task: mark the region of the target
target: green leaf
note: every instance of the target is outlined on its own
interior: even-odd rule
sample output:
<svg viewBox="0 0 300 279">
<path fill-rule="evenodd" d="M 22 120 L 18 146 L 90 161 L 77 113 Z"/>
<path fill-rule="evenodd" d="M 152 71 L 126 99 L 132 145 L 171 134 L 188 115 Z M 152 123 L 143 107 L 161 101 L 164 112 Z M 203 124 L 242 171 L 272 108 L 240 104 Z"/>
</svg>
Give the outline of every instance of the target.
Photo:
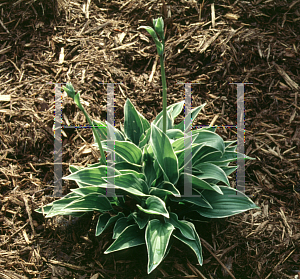
<svg viewBox="0 0 300 279">
<path fill-rule="evenodd" d="M 143 128 L 143 133 L 145 133 L 149 128 L 150 130 L 150 126 L 151 126 L 149 122 L 141 113 L 137 111 L 138 115 L 140 118 L 142 122 Z"/>
<path fill-rule="evenodd" d="M 154 156 L 153 150 L 150 143 L 145 147 L 150 157 L 147 157 L 151 159 L 147 160 L 147 164 L 150 168 L 150 170 L 151 172 L 153 167 L 155 173 L 154 178 L 156 179 L 152 180 L 152 184 L 147 178 L 148 185 L 155 185 L 155 183 L 159 180 L 163 180 L 162 174 L 163 174 L 162 170 L 159 165 L 155 157 Z M 150 161 L 152 165 L 151 167 L 149 161 Z M 146 167 L 145 168 L 146 170 Z"/>
<path fill-rule="evenodd" d="M 33 210 L 38 213 L 43 213 L 44 211 L 44 214 L 48 214 L 51 209 L 52 209 L 53 203 L 51 203 L 43 207 L 40 207 L 40 208 Z"/>
<path fill-rule="evenodd" d="M 176 140 L 184 137 L 184 133 L 178 129 L 170 129 L 166 131 L 168 137 L 173 140 Z"/>
<path fill-rule="evenodd" d="M 193 168 L 197 168 L 197 165 L 200 160 L 205 157 L 209 154 L 216 152 L 218 152 L 218 154 L 222 154 L 221 152 L 216 150 L 215 148 L 208 146 L 203 145 L 202 147 L 195 152 L 193 153 L 193 157 L 192 164 Z"/>
<path fill-rule="evenodd" d="M 107 126 L 104 122 L 95 120 L 92 120 L 92 125 L 95 126 L 95 131 L 98 133 L 100 140 L 106 140 L 107 138 Z M 96 139 L 95 135 L 93 134 L 94 143 L 95 142 L 97 142 Z"/>
<path fill-rule="evenodd" d="M 160 176 L 152 182 L 151 187 L 157 187 L 157 185 L 159 185 L 162 181 L 163 183 L 164 179 L 162 175 Z"/>
<path fill-rule="evenodd" d="M 129 99 L 127 99 L 125 104 L 124 111 L 124 130 L 126 135 L 134 144 L 138 146 L 140 137 L 150 126 L 149 122 L 140 114 L 137 111 Z"/>
<path fill-rule="evenodd" d="M 193 123 L 193 122 L 198 115 L 200 111 L 206 104 L 205 102 L 204 104 L 191 110 L 191 123 Z M 182 121 L 178 124 L 173 127 L 176 129 L 178 129 L 184 132 L 186 132 L 187 130 L 186 128 L 186 131 L 184 131 L 184 120 Z"/>
<path fill-rule="evenodd" d="M 80 93 L 78 92 L 74 97 L 74 101 L 78 107 L 81 111 L 84 111 L 84 109 L 81 104 L 80 99 Z"/>
<path fill-rule="evenodd" d="M 141 149 L 149 142 L 151 129 L 149 128 L 148 128 L 145 133 L 141 135 L 139 142 L 139 148 Z"/>
<path fill-rule="evenodd" d="M 188 165 L 190 161 L 194 162 L 196 160 L 197 156 L 201 150 L 201 149 L 205 147 L 204 144 L 192 144 L 191 151 L 192 153 L 191 160 L 190 160 L 185 163 L 184 158 L 185 160 L 185 152 L 189 152 L 187 150 L 187 148 L 183 150 L 177 151 L 175 153 L 178 159 L 179 171 L 180 175 L 184 169 L 185 168 L 187 164 Z"/>
<path fill-rule="evenodd" d="M 95 235 L 98 236 L 106 229 L 112 224 L 118 220 L 120 218 L 125 217 L 125 215 L 121 212 L 120 212 L 115 216 L 111 217 L 109 213 L 105 213 L 99 216 L 98 221 L 96 226 L 96 230 Z"/>
<path fill-rule="evenodd" d="M 251 199 L 241 192 L 235 189 L 228 187 L 224 186 L 219 186 L 224 195 L 220 195 L 212 191 L 202 191 L 202 195 L 206 198 L 213 208 L 213 209 L 204 208 L 200 208 L 196 210 L 199 214 L 205 217 L 210 218 L 223 218 L 231 216 L 247 211 L 251 209 L 260 209 L 260 207 L 256 206 L 254 202 Z"/>
<path fill-rule="evenodd" d="M 184 243 L 192 249 L 196 255 L 199 263 L 202 267 L 203 264 L 203 262 L 202 249 L 200 239 L 193 224 L 194 223 L 192 223 L 185 221 L 186 224 L 190 226 L 193 230 L 195 235 L 195 240 L 192 240 L 187 238 L 179 231 L 175 231 L 173 234 L 174 238 L 175 237 Z"/>
<path fill-rule="evenodd" d="M 162 173 L 163 175 L 163 172 L 157 160 L 155 160 L 153 165 L 156 173 L 156 180 L 160 179 L 160 177 L 162 177 L 161 179 L 163 180 Z"/>
<path fill-rule="evenodd" d="M 225 146 L 225 150 L 226 149 L 233 147 L 237 148 L 237 144 L 236 146 L 237 140 L 233 140 L 235 141 L 224 141 Z M 236 144 L 233 146 L 231 145 Z M 226 150 L 229 151 L 231 150 Z M 233 151 L 235 151 L 234 149 Z"/>
<path fill-rule="evenodd" d="M 150 218 L 150 216 L 146 214 L 143 214 L 143 212 L 138 212 L 140 213 L 134 212 L 133 211 L 132 215 L 135 221 L 138 225 L 140 229 L 143 229 L 147 224 Z"/>
<path fill-rule="evenodd" d="M 76 200 L 81 197 L 75 196 L 71 197 L 63 197 L 63 198 L 52 203 L 52 205 L 51 209 L 50 209 L 45 217 L 48 218 L 58 215 L 69 215 L 70 211 L 64 210 L 62 209 L 66 206 L 72 202 Z"/>
<path fill-rule="evenodd" d="M 83 187 L 75 189 L 71 189 L 72 192 L 77 194 L 81 196 L 85 196 L 92 193 L 96 193 L 101 194 L 106 196 L 107 194 L 107 189 L 101 187 L 95 186 L 85 186 L 87 187 Z M 111 204 L 113 204 L 118 205 L 119 203 L 118 198 L 115 196 L 111 197 L 111 196 L 106 197 L 108 198 Z M 116 194 L 118 194 L 117 191 Z"/>
<path fill-rule="evenodd" d="M 84 169 L 84 167 L 80 166 L 75 166 L 71 165 L 69 166 L 69 170 L 72 174 L 73 173 L 79 170 Z M 78 182 L 77 180 L 76 182 L 78 186 L 78 187 L 82 188 L 80 187 L 85 187 L 86 185 L 86 184 Z M 100 165 L 102 164 L 100 163 L 99 163 Z"/>
<path fill-rule="evenodd" d="M 173 213 L 170 213 L 170 219 L 164 219 L 165 221 L 170 223 L 177 229 L 179 229 L 183 236 L 191 240 L 195 240 L 195 234 L 192 228 L 183 221 L 178 220 L 178 218 L 177 214 Z"/>
<path fill-rule="evenodd" d="M 123 161 L 121 162 L 115 163 L 113 166 L 115 169 L 119 171 L 124 170 L 133 170 L 137 172 L 141 172 L 142 167 L 125 161 Z"/>
<path fill-rule="evenodd" d="M 100 162 L 96 162 L 98 163 L 88 164 L 87 163 L 87 167 L 91 167 L 94 168 L 92 167 L 106 166 L 104 165 Z M 76 166 L 77 170 L 86 168 L 84 167 L 77 167 Z"/>
<path fill-rule="evenodd" d="M 72 173 L 84 168 L 85 167 L 79 166 L 70 165 L 69 168 L 70 172 Z"/>
<path fill-rule="evenodd" d="M 136 170 L 125 169 L 124 170 L 120 170 L 121 175 L 122 174 L 126 174 L 129 173 L 133 174 L 138 178 L 144 180 L 145 180 L 145 175 L 143 173 L 135 171 Z"/>
<path fill-rule="evenodd" d="M 117 188 L 121 189 L 127 192 L 137 196 L 148 196 L 148 187 L 146 183 L 141 179 L 137 178 L 134 174 L 130 173 L 125 174 L 117 175 L 107 178 L 114 178 L 114 187 Z M 102 178 L 106 181 L 108 179 L 104 178 Z"/>
<path fill-rule="evenodd" d="M 101 165 L 102 166 L 93 167 L 89 167 L 82 169 L 79 170 L 65 177 L 63 177 L 63 179 L 68 180 L 74 180 L 77 182 L 92 186 L 99 186 L 107 183 L 106 182 L 106 181 L 102 178 L 107 176 L 107 168 L 114 170 L 114 168 Z M 119 170 L 115 170 L 115 174 L 120 174 Z"/>
<path fill-rule="evenodd" d="M 186 197 L 182 195 L 182 196 L 178 198 L 170 197 L 170 200 L 178 203 L 179 202 L 188 202 L 196 205 L 199 206 L 206 208 L 212 208 L 212 207 L 209 203 L 201 193 L 195 189 L 192 189 L 192 197 Z M 202 197 L 197 197 L 200 195 Z"/>
<path fill-rule="evenodd" d="M 199 169 L 192 167 L 192 174 L 197 176 L 197 175 L 202 173 Z"/>
<path fill-rule="evenodd" d="M 106 195 L 106 189 L 95 186 L 88 186 L 86 187 L 79 188 L 73 189 L 71 189 L 71 191 L 81 196 L 83 196 L 93 193 L 97 193 L 99 194 Z"/>
<path fill-rule="evenodd" d="M 204 156 L 197 160 L 196 164 L 193 166 L 197 167 L 200 163 L 207 162 L 209 162 L 213 164 L 221 166 L 221 165 L 225 165 L 231 162 L 235 162 L 238 159 L 254 159 L 238 152 L 225 151 L 225 152 L 222 157 L 222 153 L 218 151 L 214 151 L 216 152 L 212 152 Z"/>
<path fill-rule="evenodd" d="M 111 238 L 115 239 L 119 238 L 119 237 L 124 230 L 129 226 L 135 224 L 135 222 L 132 213 L 127 217 L 122 217 L 117 220 L 114 227 L 113 232 L 113 237 Z"/>
<path fill-rule="evenodd" d="M 219 186 L 215 185 L 214 186 L 201 179 L 198 178 L 198 177 L 188 173 L 182 173 L 180 177 L 179 184 L 184 185 L 185 178 L 184 177 L 186 174 L 186 177 L 189 183 L 191 183 L 193 188 L 201 190 L 203 190 L 205 189 L 214 191 L 222 195 L 224 193 L 220 190 Z"/>
<path fill-rule="evenodd" d="M 204 130 L 214 132 L 215 133 L 217 129 L 218 128 L 213 126 L 210 126 L 206 127 L 201 127 L 200 129 L 204 131 Z M 199 130 L 199 128 L 198 128 L 194 130 L 192 130 L 192 134 L 193 134 Z M 196 127 L 198 127 L 197 125 Z"/>
<path fill-rule="evenodd" d="M 77 199 L 73 201 L 66 206 L 61 210 L 65 211 L 72 212 L 95 211 L 99 211 L 102 212 L 111 210 L 113 209 L 107 197 L 104 195 L 96 193 L 92 193 Z"/>
<path fill-rule="evenodd" d="M 228 176 L 233 173 L 233 172 L 237 170 L 238 167 L 236 166 L 221 166 L 221 169 L 225 172 L 226 176 Z"/>
<path fill-rule="evenodd" d="M 179 114 L 181 113 L 183 106 L 185 102 L 186 101 L 182 101 L 171 105 L 167 107 L 167 112 L 169 113 L 173 120 L 174 121 Z M 161 111 L 156 117 L 154 121 L 153 122 L 157 127 L 158 125 L 158 123 L 162 122 L 163 116 L 163 111 Z M 173 130 L 173 124 L 175 124 L 172 121 L 172 127 L 169 127 L 169 129 L 172 128 Z"/>
<path fill-rule="evenodd" d="M 125 137 L 124 137 L 123 133 L 113 126 L 108 122 L 106 121 L 107 128 L 108 132 L 108 138 L 105 138 L 105 140 L 112 140 L 125 141 Z M 112 136 L 113 135 L 115 136 Z"/>
<path fill-rule="evenodd" d="M 159 128 L 152 124 L 151 127 L 150 144 L 158 164 L 166 177 L 168 178 L 164 180 L 167 180 L 174 184 L 178 181 L 179 174 L 178 171 L 178 162 L 169 139 Z"/>
<path fill-rule="evenodd" d="M 172 129 L 173 127 L 174 120 L 171 115 L 169 111 L 167 110 L 166 116 L 167 114 L 166 130 Z M 162 117 L 154 124 L 154 121 L 153 124 L 155 125 L 160 129 L 163 130 L 163 117 Z"/>
<path fill-rule="evenodd" d="M 186 136 L 184 139 L 184 137 L 177 139 L 172 143 L 172 147 L 175 152 L 178 151 L 184 150 L 185 148 L 185 142 L 190 141 L 192 141 L 192 136 Z"/>
<path fill-rule="evenodd" d="M 230 184 L 225 172 L 219 167 L 213 164 L 209 163 L 201 163 L 203 164 L 198 164 L 197 167 L 204 173 L 197 175 L 198 178 L 203 179 L 213 179 L 224 182 L 226 184 L 229 186 L 230 186 Z"/>
<path fill-rule="evenodd" d="M 146 228 L 145 235 L 146 243 L 148 254 L 148 269 L 147 271 L 149 275 L 160 263 L 163 259 L 166 252 L 169 241 L 174 230 L 175 229 L 173 225 L 169 223 L 163 223 L 156 219 L 152 219 L 148 224 Z"/>
<path fill-rule="evenodd" d="M 226 176 L 228 176 L 232 173 L 237 170 L 238 167 L 236 166 L 224 166 L 220 165 L 219 167 L 225 172 Z M 205 179 L 208 183 L 212 184 L 216 184 L 221 180 L 211 179 Z M 199 174 L 195 175 L 198 176 L 198 175 Z M 215 166 L 217 166 L 216 164 Z M 229 184 L 228 186 L 230 186 Z"/>
<path fill-rule="evenodd" d="M 156 174 L 153 163 L 154 159 L 152 155 L 147 151 L 147 147 L 143 149 L 143 160 L 142 158 L 143 164 L 143 173 L 145 174 L 147 183 L 149 187 L 156 178 Z M 153 153 L 152 154 L 153 156 Z"/>
<path fill-rule="evenodd" d="M 109 140 L 109 141 L 106 140 L 101 142 L 103 149 L 106 151 L 114 152 L 124 160 L 129 163 L 134 164 L 140 166 L 141 162 L 142 152 L 140 148 L 133 143 L 128 141 L 116 141 L 118 140 L 113 141 Z M 110 146 L 114 146 L 114 150 L 110 148 L 108 148 L 108 144 L 110 144 Z"/>
<path fill-rule="evenodd" d="M 137 224 L 133 224 L 125 228 L 120 235 L 104 253 L 105 254 L 106 254 L 117 251 L 145 244 L 144 231 L 140 230 Z"/>
<path fill-rule="evenodd" d="M 223 153 L 224 153 L 225 149 L 225 147 L 223 139 L 217 134 L 210 131 L 206 131 L 201 129 L 196 131 L 198 132 L 196 133 L 194 133 L 193 136 L 193 141 L 194 145 L 196 143 L 200 144 L 201 143 L 207 146 L 214 148 L 219 151 Z"/>
<path fill-rule="evenodd" d="M 145 204 L 146 208 L 143 207 L 137 204 L 137 207 L 143 212 L 149 214 L 161 215 L 166 217 L 169 218 L 169 214 L 166 208 L 165 202 L 163 201 L 159 198 L 155 196 L 151 196 L 146 199 Z"/>
<path fill-rule="evenodd" d="M 157 187 L 151 187 L 149 194 L 157 196 L 164 200 L 165 197 L 171 195 L 175 196 L 180 196 L 180 193 L 176 187 L 171 183 L 167 181 L 162 181 Z"/>
<path fill-rule="evenodd" d="M 231 147 L 226 147 L 225 151 L 226 150 L 228 152 L 236 152 L 237 146 L 229 146 Z"/>
</svg>

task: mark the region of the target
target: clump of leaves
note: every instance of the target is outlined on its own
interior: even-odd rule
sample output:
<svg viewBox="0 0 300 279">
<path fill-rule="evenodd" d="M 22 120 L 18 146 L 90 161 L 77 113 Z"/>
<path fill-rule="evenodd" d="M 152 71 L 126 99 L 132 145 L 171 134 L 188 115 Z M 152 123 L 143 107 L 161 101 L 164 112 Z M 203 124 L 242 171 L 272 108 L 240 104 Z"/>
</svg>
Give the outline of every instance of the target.
<svg viewBox="0 0 300 279">
<path fill-rule="evenodd" d="M 101 153 L 100 162 L 86 167 L 69 166 L 71 174 L 63 178 L 76 181 L 79 187 L 64 197 L 35 211 L 45 213 L 47 218 L 59 215 L 81 216 L 87 212 L 96 211 L 101 213 L 96 228 L 96 237 L 109 227 L 114 224 L 113 235 L 114 242 L 104 253 L 106 254 L 140 245 L 146 245 L 148 256 L 147 272 L 150 273 L 160 264 L 170 251 L 172 237 L 177 238 L 193 250 L 201 266 L 203 262 L 201 243 L 193 223 L 182 219 L 187 214 L 194 211 L 200 215 L 209 218 L 222 218 L 232 216 L 253 209 L 259 209 L 244 193 L 230 187 L 228 176 L 236 170 L 237 166 L 229 166 L 230 162 L 235 162 L 238 158 L 253 159 L 236 151 L 236 141 L 225 141 L 215 132 L 217 128 L 209 127 L 204 127 L 197 130 L 193 130 L 190 137 L 186 137 L 187 128 L 183 120 L 175 126 L 174 121 L 183 109 L 184 101 L 165 107 L 163 111 L 159 113 L 153 123 L 149 123 L 147 119 L 137 111 L 128 98 L 124 107 L 124 125 L 120 131 L 109 123 L 90 119 L 80 102 L 80 96 L 70 83 L 64 89 L 84 113 L 89 123 L 94 126 L 93 131 L 95 141 Z M 106 152 L 115 154 L 115 161 L 113 166 L 108 166 L 103 155 L 103 148 Z M 186 143 L 187 139 L 191 142 L 192 156 L 190 162 L 185 162 Z M 194 108 L 191 112 L 191 123 L 195 120 L 204 105 Z M 185 195 L 187 180 L 191 186 L 192 197 Z M 154 26 L 163 27 L 160 19 L 154 21 Z M 115 190 L 113 196 L 106 191 L 111 187 Z M 160 29 L 159 34 L 163 40 L 163 34 Z M 115 181 L 110 185 L 111 180 Z"/>
</svg>

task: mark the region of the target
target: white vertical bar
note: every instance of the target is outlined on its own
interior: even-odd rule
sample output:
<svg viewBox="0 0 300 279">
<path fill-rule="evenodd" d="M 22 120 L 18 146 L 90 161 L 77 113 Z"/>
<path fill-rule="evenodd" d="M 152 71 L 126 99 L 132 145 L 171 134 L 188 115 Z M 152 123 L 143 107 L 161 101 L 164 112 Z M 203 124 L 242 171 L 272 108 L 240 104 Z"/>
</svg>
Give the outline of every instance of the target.
<svg viewBox="0 0 300 279">
<path fill-rule="evenodd" d="M 114 84 L 112 83 L 108 83 L 107 86 L 107 122 L 113 126 L 114 126 Z M 114 183 L 115 168 L 107 168 L 107 175 L 108 179 L 106 195 L 109 197 L 111 197 L 115 196 Z M 107 129 L 107 140 L 113 140 L 108 142 L 108 149 L 113 150 L 115 149 L 114 145 L 115 135 L 108 127 Z M 115 160 L 115 152 L 112 151 L 112 152 L 107 155 L 107 166 L 113 167 Z"/>
<path fill-rule="evenodd" d="M 192 132 L 191 128 L 192 126 L 191 103 L 191 83 L 185 83 L 185 108 L 184 131 L 184 193 L 181 197 L 202 197 L 199 195 L 193 195 L 192 192 L 192 176 L 191 178 L 192 172 Z"/>
<path fill-rule="evenodd" d="M 243 153 L 243 157 L 238 156 L 237 161 L 237 182 L 236 189 L 244 193 L 245 191 L 245 171 L 244 142 L 245 122 L 244 101 L 244 84 L 242 83 L 238 83 L 237 86 L 237 152 Z"/>
<path fill-rule="evenodd" d="M 55 119 L 54 133 L 55 137 L 54 146 L 54 191 L 53 195 L 56 197 L 61 197 L 62 195 L 62 145 L 61 132 L 62 116 L 61 101 L 62 97 L 61 88 L 61 84 L 57 83 L 59 84 L 55 84 Z"/>
<path fill-rule="evenodd" d="M 191 119 L 191 84 L 187 83 L 185 83 L 185 104 L 184 109 L 185 113 L 184 126 L 184 176 L 184 195 L 182 196 L 188 197 L 192 197 L 192 183 L 191 179 L 189 175 L 192 175 L 192 150 L 191 146 L 192 142 Z"/>
<path fill-rule="evenodd" d="M 236 185 L 236 189 L 241 192 L 245 194 L 245 157 L 244 153 L 245 131 L 245 119 L 244 96 L 244 85 L 247 84 L 253 84 L 251 83 L 229 83 L 232 84 L 237 84 L 237 152 L 241 153 L 243 155 L 242 156 L 238 154 L 237 157 L 237 166 L 236 181 L 237 181 Z M 237 196 L 241 194 L 237 192 L 235 196 Z"/>
</svg>

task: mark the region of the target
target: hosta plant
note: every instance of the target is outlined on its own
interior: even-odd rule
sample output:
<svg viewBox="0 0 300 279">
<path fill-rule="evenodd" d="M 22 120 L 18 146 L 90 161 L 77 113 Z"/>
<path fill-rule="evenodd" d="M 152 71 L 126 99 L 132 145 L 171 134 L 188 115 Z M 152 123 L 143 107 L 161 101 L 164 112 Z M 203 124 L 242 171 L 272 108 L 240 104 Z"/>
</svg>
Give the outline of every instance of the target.
<svg viewBox="0 0 300 279">
<path fill-rule="evenodd" d="M 121 250 L 140 245 L 146 245 L 148 256 L 147 273 L 151 273 L 163 260 L 170 250 L 173 238 L 180 240 L 193 250 L 201 266 L 203 262 L 202 251 L 200 239 L 193 223 L 184 219 L 190 212 L 195 212 L 202 216 L 209 218 L 222 218 L 232 216 L 258 207 L 247 196 L 235 189 L 230 187 L 228 176 L 238 168 L 229 164 L 236 161 L 238 157 L 252 159 L 236 151 L 236 141 L 224 141 L 215 131 L 214 127 L 205 127 L 193 131 L 190 137 L 192 154 L 191 169 L 187 169 L 187 164 L 184 159 L 185 150 L 184 137 L 187 128 L 184 121 L 174 125 L 174 121 L 183 109 L 184 101 L 164 107 L 166 113 L 160 112 L 151 123 L 136 109 L 128 98 L 124 107 L 124 124 L 119 131 L 109 123 L 90 119 L 80 102 L 80 96 L 69 83 L 64 89 L 86 116 L 88 122 L 94 126 L 93 132 L 96 145 L 102 155 L 99 163 L 91 164 L 86 167 L 70 166 L 70 174 L 63 179 L 76 181 L 79 187 L 64 197 L 35 211 L 46 214 L 47 218 L 59 215 L 81 216 L 90 211 L 95 211 L 100 213 L 95 232 L 96 236 L 100 236 L 103 231 L 113 225 L 113 242 L 104 254 Z M 114 166 L 108 166 L 103 157 L 103 149 L 108 153 L 115 152 Z M 183 196 L 186 178 L 192 187 L 192 196 Z M 113 179 L 115 195 L 107 195 L 108 179 Z M 204 105 L 191 110 L 191 119 L 193 123 Z M 163 26 L 163 20 L 159 19 L 154 22 L 154 26 Z M 107 175 L 113 170 L 114 176 Z M 157 32 L 163 40 L 162 32 Z"/>
</svg>

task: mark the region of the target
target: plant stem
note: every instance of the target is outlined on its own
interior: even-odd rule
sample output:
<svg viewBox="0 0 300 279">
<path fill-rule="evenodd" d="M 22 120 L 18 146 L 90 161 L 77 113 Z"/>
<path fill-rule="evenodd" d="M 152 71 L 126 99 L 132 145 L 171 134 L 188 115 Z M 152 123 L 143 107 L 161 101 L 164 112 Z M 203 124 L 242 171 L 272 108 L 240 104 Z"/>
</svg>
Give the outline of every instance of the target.
<svg viewBox="0 0 300 279">
<path fill-rule="evenodd" d="M 98 133 L 95 127 L 94 127 L 92 122 L 85 110 L 83 110 L 83 112 L 89 124 L 92 128 L 94 134 L 98 145 L 99 147 L 101 158 L 100 157 L 100 162 L 104 165 L 106 165 L 106 161 L 105 157 L 106 158 L 102 147 L 101 140 L 99 137 Z"/>
<path fill-rule="evenodd" d="M 80 100 L 80 94 L 75 92 L 74 88 L 71 83 L 67 83 L 65 87 L 63 88 L 64 90 L 68 95 L 70 97 L 74 100 L 75 103 L 78 107 L 84 114 L 90 126 L 91 126 L 96 139 L 97 143 L 98 144 L 101 156 L 100 161 L 103 165 L 106 165 L 106 158 L 101 144 L 101 140 L 98 133 L 91 120 L 81 103 Z"/>
<path fill-rule="evenodd" d="M 165 74 L 164 61 L 164 54 L 163 54 L 161 55 L 160 56 L 161 74 L 162 85 L 163 89 L 163 132 L 166 133 L 166 128 L 167 114 L 166 110 L 167 104 L 167 87 Z"/>
</svg>

